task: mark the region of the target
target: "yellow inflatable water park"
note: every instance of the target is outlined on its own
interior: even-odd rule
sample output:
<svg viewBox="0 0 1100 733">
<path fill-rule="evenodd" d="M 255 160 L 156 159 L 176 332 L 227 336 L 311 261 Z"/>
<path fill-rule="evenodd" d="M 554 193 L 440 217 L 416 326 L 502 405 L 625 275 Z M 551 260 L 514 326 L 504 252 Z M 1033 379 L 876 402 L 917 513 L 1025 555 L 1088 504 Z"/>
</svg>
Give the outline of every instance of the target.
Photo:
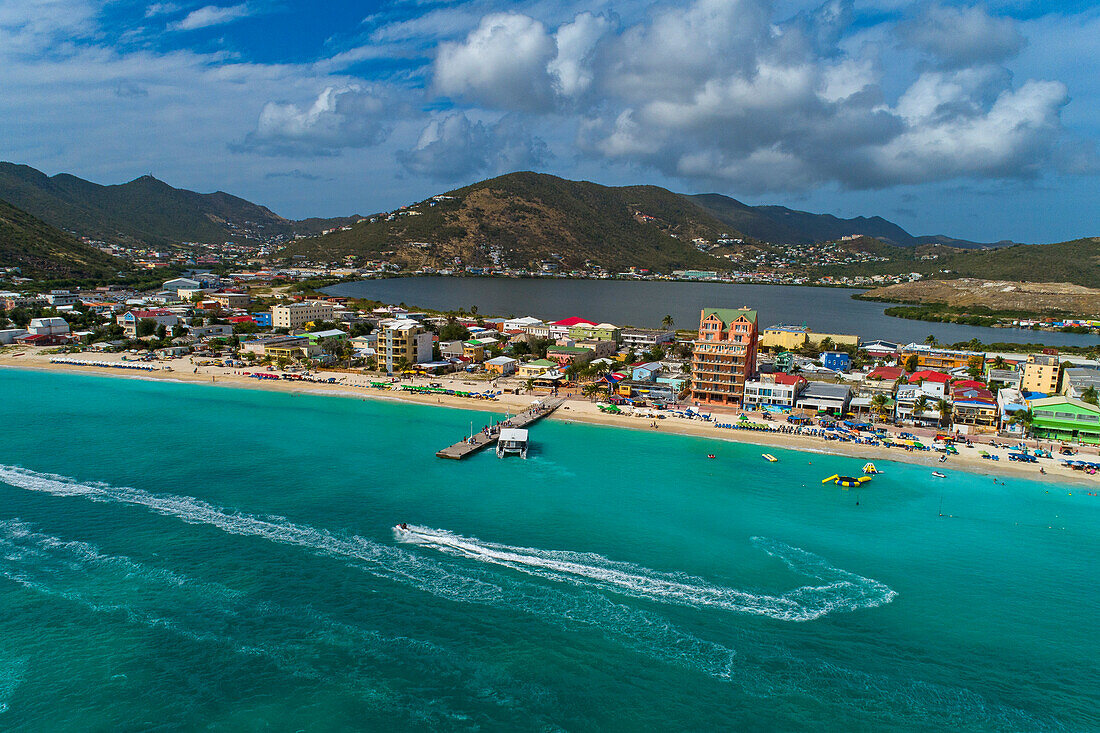
<svg viewBox="0 0 1100 733">
<path fill-rule="evenodd" d="M 871 476 L 852 477 L 835 474 L 822 480 L 822 485 L 831 482 L 845 488 L 852 488 L 861 486 L 862 484 L 871 480 Z"/>
<path fill-rule="evenodd" d="M 881 473 L 875 466 L 872 462 L 867 462 L 862 468 L 863 473 L 869 475 L 873 475 Z"/>
</svg>

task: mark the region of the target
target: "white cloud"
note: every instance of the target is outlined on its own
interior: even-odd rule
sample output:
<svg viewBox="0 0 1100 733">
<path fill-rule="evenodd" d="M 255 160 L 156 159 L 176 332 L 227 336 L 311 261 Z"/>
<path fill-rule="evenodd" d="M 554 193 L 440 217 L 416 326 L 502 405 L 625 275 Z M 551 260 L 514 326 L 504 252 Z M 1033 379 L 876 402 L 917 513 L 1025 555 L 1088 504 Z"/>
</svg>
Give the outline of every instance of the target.
<svg viewBox="0 0 1100 733">
<path fill-rule="evenodd" d="M 561 25 L 554 36 L 557 49 L 556 57 L 548 63 L 547 70 L 553 79 L 556 91 L 562 96 L 571 97 L 586 91 L 591 84 L 594 74 L 589 67 L 590 58 L 597 42 L 611 27 L 611 21 L 604 16 L 597 16 L 587 12 L 579 14 L 572 22 Z"/>
<path fill-rule="evenodd" d="M 222 7 L 210 5 L 194 10 L 180 20 L 169 24 L 169 30 L 188 31 L 208 27 L 226 24 L 251 15 L 248 5 L 242 4 Z"/>
<path fill-rule="evenodd" d="M 547 64 L 556 56 L 555 44 L 543 24 L 527 16 L 515 14 L 493 14 L 485 17 L 474 31 L 470 32 L 464 41 L 445 43 L 440 46 L 434 65 L 434 86 L 442 95 L 492 107 L 532 111 L 548 109 L 552 102 Z"/>
<path fill-rule="evenodd" d="M 1026 43 L 1016 21 L 1006 17 L 993 17 L 981 7 L 950 7 L 930 4 L 918 18 L 903 25 L 898 29 L 903 41 L 929 54 L 937 64 L 947 68 L 961 68 L 978 64 L 999 63 L 1015 56 L 1022 50 Z"/>
<path fill-rule="evenodd" d="M 437 116 L 424 126 L 413 149 L 398 152 L 398 161 L 411 173 L 441 181 L 456 182 L 480 175 L 489 175 L 538 166 L 545 162 L 548 156 L 545 144 L 528 133 L 519 119 L 508 115 L 494 123 L 471 121 L 462 111 Z"/>
<path fill-rule="evenodd" d="M 357 84 L 340 87 L 326 87 L 308 107 L 301 107 L 293 103 L 270 102 L 264 105 L 256 128 L 237 149 L 250 150 L 277 155 L 320 155 L 331 154 L 342 149 L 375 145 L 382 141 L 389 132 L 392 120 L 400 115 L 400 107 L 376 91 L 361 89 Z"/>
<path fill-rule="evenodd" d="M 669 176 L 700 182 L 717 181 L 749 191 L 798 190 L 831 182 L 855 189 L 966 177 L 1028 177 L 1050 163 L 1062 131 L 1060 114 L 1067 101 L 1064 87 L 1032 80 L 1015 87 L 1011 72 L 999 64 L 1019 52 L 1024 43 L 1014 20 L 993 17 L 982 10 L 928 6 L 919 19 L 898 29 L 905 42 L 935 61 L 936 71 L 914 69 L 892 103 L 886 98 L 880 54 L 892 52 L 897 40 L 847 47 L 847 36 L 853 33 L 853 0 L 828 0 L 777 24 L 770 0 L 695 0 L 686 5 L 657 5 L 644 20 L 622 26 L 608 17 L 582 13 L 554 29 L 520 13 L 488 15 L 463 41 L 443 44 L 434 64 L 436 90 L 466 105 L 499 110 L 557 114 L 579 113 L 576 140 L 580 151 L 608 160 L 649 166 Z"/>
</svg>

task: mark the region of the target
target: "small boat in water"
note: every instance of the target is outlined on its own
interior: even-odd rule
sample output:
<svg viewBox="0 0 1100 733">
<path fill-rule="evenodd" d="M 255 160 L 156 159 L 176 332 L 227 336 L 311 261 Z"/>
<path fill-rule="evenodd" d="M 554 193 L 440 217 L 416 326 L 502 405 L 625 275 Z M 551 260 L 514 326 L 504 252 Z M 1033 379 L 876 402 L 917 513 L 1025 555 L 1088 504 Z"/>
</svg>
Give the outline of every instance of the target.
<svg viewBox="0 0 1100 733">
<path fill-rule="evenodd" d="M 765 459 L 770 462 L 776 462 L 779 460 L 775 456 L 769 453 L 765 453 L 761 455 Z"/>
<path fill-rule="evenodd" d="M 528 445 L 528 429 L 506 428 L 501 430 L 496 446 L 496 452 L 498 457 L 502 458 L 508 455 L 518 455 L 525 459 L 527 457 Z"/>
<path fill-rule="evenodd" d="M 942 478 L 946 478 L 946 475 L 938 471 L 933 471 L 932 474 L 933 477 Z"/>
</svg>

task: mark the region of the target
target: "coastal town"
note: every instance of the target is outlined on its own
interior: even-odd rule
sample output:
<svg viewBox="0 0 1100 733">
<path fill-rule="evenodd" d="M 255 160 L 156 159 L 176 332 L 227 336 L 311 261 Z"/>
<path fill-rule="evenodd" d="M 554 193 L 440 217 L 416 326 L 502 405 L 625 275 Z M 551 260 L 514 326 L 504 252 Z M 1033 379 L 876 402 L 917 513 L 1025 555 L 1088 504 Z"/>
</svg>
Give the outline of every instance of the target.
<svg viewBox="0 0 1100 733">
<path fill-rule="evenodd" d="M 936 450 L 946 458 L 965 445 L 990 464 L 1003 459 L 1042 471 L 1054 466 L 1088 475 L 1098 470 L 1100 364 L 1095 353 L 991 353 L 977 349 L 948 348 L 934 342 L 905 344 L 816 331 L 806 324 L 761 324 L 757 310 L 701 307 L 698 323 L 676 324 L 667 316 L 660 328 L 637 328 L 573 314 L 556 319 L 490 316 L 463 310 L 443 314 L 298 290 L 275 281 L 248 281 L 198 273 L 161 282 L 160 287 L 143 293 L 118 287 L 26 293 L 0 292 L 0 362 L 109 372 L 124 370 L 179 378 L 334 387 L 430 402 L 472 405 L 518 412 L 533 400 L 551 396 L 565 401 L 560 415 L 658 429 L 676 424 L 712 436 L 756 440 L 808 436 L 835 444 L 895 449 L 893 454 Z"/>
</svg>

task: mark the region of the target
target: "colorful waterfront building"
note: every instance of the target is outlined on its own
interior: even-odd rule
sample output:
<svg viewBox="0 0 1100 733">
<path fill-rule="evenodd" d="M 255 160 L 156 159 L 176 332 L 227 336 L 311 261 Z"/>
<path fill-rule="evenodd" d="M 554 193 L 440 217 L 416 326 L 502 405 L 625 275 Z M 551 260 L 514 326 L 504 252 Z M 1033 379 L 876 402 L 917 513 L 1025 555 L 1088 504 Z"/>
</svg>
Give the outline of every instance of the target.
<svg viewBox="0 0 1100 733">
<path fill-rule="evenodd" d="M 710 308 L 701 311 L 698 335 L 693 347 L 691 399 L 699 403 L 741 406 L 744 398 L 745 383 L 754 375 L 757 354 L 758 322 L 757 311 L 748 308 L 736 309 Z"/>
<path fill-rule="evenodd" d="M 1033 436 L 1039 439 L 1080 442 L 1093 444 L 1100 443 L 1100 407 L 1080 400 L 1065 396 L 1054 396 L 1029 401 L 1033 416 L 1031 429 Z"/>
<path fill-rule="evenodd" d="M 947 371 L 958 368 L 965 368 L 969 366 L 971 358 L 976 356 L 984 358 L 984 353 L 974 351 L 943 349 L 921 344 L 911 343 L 899 348 L 899 363 L 904 364 L 910 356 L 915 356 L 917 361 L 917 368 L 923 370 L 934 370 Z"/>
<path fill-rule="evenodd" d="M 1023 367 L 1021 383 L 1021 389 L 1025 392 L 1039 392 L 1049 395 L 1057 394 L 1062 367 L 1056 355 L 1033 354 L 1028 356 L 1027 362 Z"/>
<path fill-rule="evenodd" d="M 433 341 L 432 334 L 428 332 L 415 320 L 382 320 L 379 325 L 376 349 L 379 367 L 392 374 L 396 366 L 403 362 L 408 366 L 432 361 Z"/>
</svg>

